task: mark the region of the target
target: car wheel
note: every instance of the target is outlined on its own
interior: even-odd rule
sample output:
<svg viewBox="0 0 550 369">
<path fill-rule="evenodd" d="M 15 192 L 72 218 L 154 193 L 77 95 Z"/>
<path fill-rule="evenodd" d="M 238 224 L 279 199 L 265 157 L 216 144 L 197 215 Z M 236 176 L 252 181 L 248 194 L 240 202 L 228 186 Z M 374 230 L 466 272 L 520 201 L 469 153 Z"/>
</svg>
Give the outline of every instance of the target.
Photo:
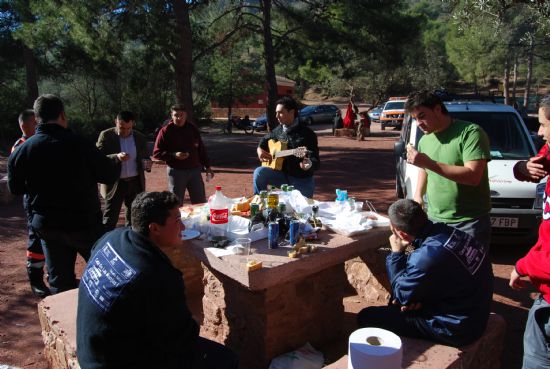
<svg viewBox="0 0 550 369">
<path fill-rule="evenodd" d="M 398 199 L 402 199 L 406 197 L 405 196 L 400 180 L 398 176 L 396 174 L 395 182 L 396 180 L 396 195 Z"/>
</svg>

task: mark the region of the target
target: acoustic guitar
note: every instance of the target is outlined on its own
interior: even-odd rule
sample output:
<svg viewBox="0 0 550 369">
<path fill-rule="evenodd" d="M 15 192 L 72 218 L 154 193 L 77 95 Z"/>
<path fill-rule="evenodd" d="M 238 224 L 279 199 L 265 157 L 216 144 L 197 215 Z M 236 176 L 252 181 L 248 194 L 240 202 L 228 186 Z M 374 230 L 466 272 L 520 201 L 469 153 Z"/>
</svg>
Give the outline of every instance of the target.
<svg viewBox="0 0 550 369">
<path fill-rule="evenodd" d="M 282 141 L 275 141 L 271 139 L 268 142 L 269 151 L 272 157 L 272 160 L 268 162 L 262 162 L 262 166 L 266 166 L 270 167 L 275 170 L 281 170 L 282 168 L 285 157 L 290 156 L 295 156 L 301 158 L 305 157 L 307 154 L 307 148 L 303 146 L 293 149 L 287 149 L 287 143 Z"/>
</svg>

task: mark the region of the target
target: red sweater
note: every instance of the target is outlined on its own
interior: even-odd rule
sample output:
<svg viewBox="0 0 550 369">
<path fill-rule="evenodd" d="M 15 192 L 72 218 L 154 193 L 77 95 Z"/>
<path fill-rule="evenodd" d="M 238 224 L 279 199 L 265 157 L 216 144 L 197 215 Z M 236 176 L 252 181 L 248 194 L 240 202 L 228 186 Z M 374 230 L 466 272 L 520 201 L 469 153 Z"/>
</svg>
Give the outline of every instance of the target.
<svg viewBox="0 0 550 369">
<path fill-rule="evenodd" d="M 179 127 L 171 121 L 159 131 L 153 152 L 153 158 L 165 161 L 169 167 L 177 169 L 193 169 L 199 167 L 210 167 L 209 159 L 198 129 L 193 123 L 186 122 L 183 127 Z M 187 152 L 191 155 L 187 159 L 183 160 L 176 159 L 173 155 L 177 152 Z"/>
<path fill-rule="evenodd" d="M 543 205 L 543 218 L 539 228 L 539 236 L 536 243 L 527 254 L 516 263 L 516 271 L 523 276 L 529 276 L 533 285 L 539 290 L 546 301 L 550 303 L 550 195 L 550 181 L 548 181 L 545 189 Z M 543 162 L 545 170 L 550 171 L 550 150 L 548 144 L 544 144 L 537 156 L 545 156 L 545 161 Z M 525 181 L 530 180 L 518 171 L 518 163 L 514 168 L 514 175 L 518 180 Z"/>
</svg>

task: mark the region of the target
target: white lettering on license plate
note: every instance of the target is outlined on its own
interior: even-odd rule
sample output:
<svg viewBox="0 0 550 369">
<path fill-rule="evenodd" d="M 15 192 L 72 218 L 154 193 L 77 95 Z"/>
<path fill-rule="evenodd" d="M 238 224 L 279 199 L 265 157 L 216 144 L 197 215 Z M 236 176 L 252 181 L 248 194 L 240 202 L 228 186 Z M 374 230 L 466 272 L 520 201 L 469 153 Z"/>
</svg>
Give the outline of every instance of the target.
<svg viewBox="0 0 550 369">
<path fill-rule="evenodd" d="M 491 226 L 495 228 L 518 228 L 518 218 L 504 217 L 491 217 Z"/>
</svg>

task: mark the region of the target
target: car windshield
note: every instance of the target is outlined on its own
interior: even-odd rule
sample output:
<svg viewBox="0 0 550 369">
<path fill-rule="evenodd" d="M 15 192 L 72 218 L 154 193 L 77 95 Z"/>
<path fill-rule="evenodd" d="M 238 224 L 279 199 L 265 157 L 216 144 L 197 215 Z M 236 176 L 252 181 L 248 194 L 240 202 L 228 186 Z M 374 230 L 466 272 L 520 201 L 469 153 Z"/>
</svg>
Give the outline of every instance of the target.
<svg viewBox="0 0 550 369">
<path fill-rule="evenodd" d="M 400 109 L 400 110 L 404 109 L 404 106 L 405 102 L 401 101 L 403 102 L 389 102 L 385 105 L 384 110 L 396 110 Z"/>
<path fill-rule="evenodd" d="M 521 128 L 521 123 L 515 114 L 511 113 L 471 112 L 450 112 L 454 118 L 476 123 L 484 129 L 490 140 L 490 146 L 491 158 L 494 160 L 525 160 L 534 155 L 527 134 Z M 418 141 L 422 135 L 422 131 L 418 130 Z"/>
</svg>

